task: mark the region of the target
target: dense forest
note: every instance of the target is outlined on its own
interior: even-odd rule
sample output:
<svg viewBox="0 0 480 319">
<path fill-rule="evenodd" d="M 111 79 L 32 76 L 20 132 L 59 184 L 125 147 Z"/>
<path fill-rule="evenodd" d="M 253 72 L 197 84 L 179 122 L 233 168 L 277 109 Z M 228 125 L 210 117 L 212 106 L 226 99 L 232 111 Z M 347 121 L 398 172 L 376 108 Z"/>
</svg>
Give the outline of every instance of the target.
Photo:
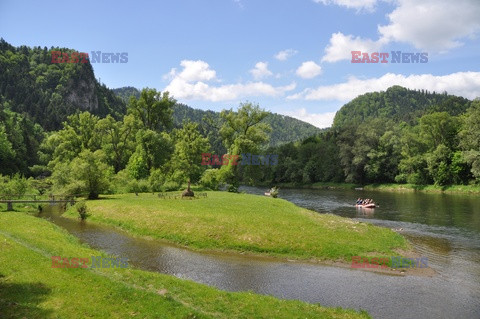
<svg viewBox="0 0 480 319">
<path fill-rule="evenodd" d="M 373 183 L 389 183 L 434 184 L 438 185 L 474 183 L 480 181 L 480 100 L 470 101 L 460 97 L 432 92 L 411 90 L 395 85 L 384 92 L 367 93 L 356 98 L 342 107 L 336 114 L 332 128 L 315 136 L 306 139 L 299 143 L 290 143 L 268 150 L 279 154 L 281 159 L 278 167 L 269 167 L 265 172 L 262 180 L 277 183 L 345 182 L 362 184 Z"/>
<path fill-rule="evenodd" d="M 437 184 L 470 184 L 480 181 L 480 100 L 472 101 L 445 93 L 410 90 L 396 85 L 385 91 L 363 94 L 345 105 L 337 112 L 332 128 L 322 130 L 292 118 L 270 113 L 253 103 L 241 103 L 236 111 L 232 109 L 219 112 L 197 110 L 178 102 L 167 93 L 147 88 L 140 90 L 130 87 L 111 90 L 96 80 L 90 63 L 51 63 L 51 50 L 72 51 L 66 48 L 13 47 L 1 39 L 0 44 L 0 188 L 0 193 L 21 193 L 34 184 L 37 190 L 75 194 L 84 193 L 95 199 L 101 193 L 176 190 L 189 181 L 214 189 L 223 184 L 229 185 L 229 190 L 235 191 L 240 183 L 267 183 L 273 185 L 282 183 L 305 184 L 320 182 Z M 243 165 L 247 160 L 242 154 L 274 154 L 278 160 L 268 165 Z M 222 160 L 205 165 L 203 153 L 215 154 Z M 240 166 L 227 161 L 231 156 L 238 156 Z"/>
<path fill-rule="evenodd" d="M 107 183 L 114 177 L 121 180 L 117 185 L 158 189 L 162 186 L 173 189 L 187 180 L 198 181 L 206 167 L 200 167 L 202 152 L 226 153 L 236 137 L 224 127 L 235 113 L 239 120 L 242 112 L 227 110 L 219 112 L 197 110 L 177 102 L 165 92 L 159 92 L 147 88 L 141 91 L 131 87 L 112 90 L 96 81 L 91 63 L 53 63 L 51 51 L 59 51 L 71 54 L 74 50 L 65 48 L 15 47 L 0 38 L 0 173 L 3 181 L 8 180 L 8 176 L 29 177 L 44 181 L 47 186 L 62 192 L 80 192 L 92 187 L 105 192 L 115 191 L 115 183 Z M 266 130 L 247 149 L 260 153 L 265 147 L 303 139 L 321 131 L 313 126 L 295 119 L 263 111 L 256 105 L 248 104 L 239 107 L 247 112 L 243 116 L 249 119 L 257 113 L 261 115 L 256 124 Z M 194 149 L 191 143 L 198 143 L 195 155 L 187 151 L 180 151 L 180 147 L 190 151 Z M 233 138 L 230 145 L 223 140 L 228 135 Z M 96 180 L 85 180 L 90 176 L 99 175 Z M 179 141 L 185 138 L 189 143 Z M 184 162 L 177 160 L 183 156 Z"/>
</svg>

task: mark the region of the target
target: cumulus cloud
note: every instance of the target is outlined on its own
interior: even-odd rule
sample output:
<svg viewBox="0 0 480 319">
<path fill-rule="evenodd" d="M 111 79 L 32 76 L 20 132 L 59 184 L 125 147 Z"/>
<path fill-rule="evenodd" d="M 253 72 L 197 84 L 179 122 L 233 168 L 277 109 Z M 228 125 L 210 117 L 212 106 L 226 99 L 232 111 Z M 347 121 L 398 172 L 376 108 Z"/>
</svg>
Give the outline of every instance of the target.
<svg viewBox="0 0 480 319">
<path fill-rule="evenodd" d="M 322 71 L 321 66 L 312 61 L 306 61 L 308 62 L 303 62 L 301 66 L 296 70 L 296 74 L 300 77 L 306 79 L 310 79 L 315 77 L 321 74 Z"/>
<path fill-rule="evenodd" d="M 384 40 L 410 43 L 419 49 L 437 51 L 444 51 L 462 45 L 461 39 L 473 36 L 480 31 L 480 1 L 476 0 L 458 0 L 454 1 L 446 0 L 400 0 L 397 8 L 387 16 L 391 22 L 387 25 L 378 27 L 378 30 Z"/>
<path fill-rule="evenodd" d="M 364 9 L 369 11 L 373 10 L 377 2 L 377 0 L 313 0 L 314 2 L 319 3 L 326 5 L 334 4 L 335 5 L 343 6 L 350 9 L 355 9 L 359 10 Z"/>
<path fill-rule="evenodd" d="M 351 58 L 351 51 L 375 52 L 393 42 L 401 42 L 410 44 L 420 50 L 435 52 L 444 52 L 455 47 L 463 45 L 464 39 L 473 38 L 480 33 L 480 0 L 459 0 L 455 1 L 445 0 L 395 0 L 396 8 L 387 15 L 389 21 L 388 25 L 378 26 L 379 40 L 365 39 L 351 35 L 345 35 L 340 32 L 332 34 L 330 41 L 325 50 L 322 62 L 336 62 L 342 60 L 347 60 Z M 351 8 L 373 8 L 377 1 L 333 0 L 314 0 L 326 4 L 334 4 Z"/>
<path fill-rule="evenodd" d="M 216 78 L 216 72 L 209 67 L 208 63 L 200 60 L 195 61 L 189 60 L 181 60 L 180 65 L 184 68 L 179 74 L 175 68 L 172 68 L 167 77 L 170 78 L 179 78 L 186 81 L 208 81 Z"/>
<path fill-rule="evenodd" d="M 480 72 L 458 72 L 447 75 L 437 76 L 431 74 L 411 75 L 407 76 L 399 74 L 388 73 L 378 78 L 362 79 L 352 76 L 346 82 L 332 85 L 322 86 L 312 89 L 313 88 L 306 89 L 299 93 L 288 96 L 287 99 L 324 100 L 331 100 L 348 101 L 359 95 L 369 92 L 385 90 L 394 85 L 398 85 L 412 89 L 423 89 L 431 91 L 440 92 L 446 91 L 450 94 L 462 96 L 466 98 L 473 99 L 480 96 Z"/>
<path fill-rule="evenodd" d="M 221 101 L 235 100 L 246 97 L 259 96 L 265 96 L 276 97 L 283 96 L 286 92 L 294 90 L 297 84 L 293 83 L 288 85 L 275 87 L 270 84 L 262 82 L 253 82 L 229 84 L 215 86 L 206 82 L 216 79 L 216 73 L 206 62 L 199 60 L 200 61 L 183 60 L 180 64 L 183 68 L 180 72 L 173 68 L 166 77 L 171 81 L 163 91 L 169 91 L 176 99 L 201 100 L 216 102 Z"/>
<path fill-rule="evenodd" d="M 274 55 L 274 58 L 280 61 L 285 61 L 289 58 L 298 53 L 298 50 L 288 49 L 286 50 L 281 51 Z"/>
<path fill-rule="evenodd" d="M 324 128 L 329 127 L 333 124 L 333 120 L 336 112 L 317 113 L 308 113 L 305 107 L 297 110 L 284 112 L 282 114 L 292 117 L 311 124 L 319 128 Z"/>
<path fill-rule="evenodd" d="M 325 54 L 322 58 L 322 62 L 335 62 L 347 59 L 351 59 L 351 51 L 374 52 L 378 51 L 383 44 L 384 40 L 375 41 L 368 39 L 363 39 L 359 37 L 355 37 L 351 35 L 345 35 L 340 32 L 332 34 L 329 44 L 325 50 Z"/>
<path fill-rule="evenodd" d="M 269 70 L 268 69 L 268 63 L 266 62 L 259 62 L 257 63 L 256 63 L 255 67 L 249 71 L 253 76 L 256 80 L 258 80 L 272 75 L 273 73 Z"/>
</svg>

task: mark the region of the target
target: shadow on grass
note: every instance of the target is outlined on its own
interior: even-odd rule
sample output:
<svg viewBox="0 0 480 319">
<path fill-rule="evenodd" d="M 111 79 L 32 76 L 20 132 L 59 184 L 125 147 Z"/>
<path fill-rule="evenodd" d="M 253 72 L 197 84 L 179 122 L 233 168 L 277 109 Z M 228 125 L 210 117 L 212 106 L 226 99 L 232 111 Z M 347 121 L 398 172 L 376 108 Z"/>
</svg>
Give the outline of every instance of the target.
<svg viewBox="0 0 480 319">
<path fill-rule="evenodd" d="M 115 195 L 108 195 L 110 197 L 106 197 L 107 195 L 99 195 L 99 197 L 95 199 L 92 199 L 84 198 L 84 200 L 89 201 L 107 200 L 111 200 L 120 199 L 117 197 L 111 197 Z"/>
<path fill-rule="evenodd" d="M 0 318 L 46 318 L 51 316 L 53 312 L 52 310 L 39 309 L 38 304 L 45 300 L 46 297 L 52 290 L 42 283 L 6 283 L 4 276 L 0 273 Z"/>
</svg>

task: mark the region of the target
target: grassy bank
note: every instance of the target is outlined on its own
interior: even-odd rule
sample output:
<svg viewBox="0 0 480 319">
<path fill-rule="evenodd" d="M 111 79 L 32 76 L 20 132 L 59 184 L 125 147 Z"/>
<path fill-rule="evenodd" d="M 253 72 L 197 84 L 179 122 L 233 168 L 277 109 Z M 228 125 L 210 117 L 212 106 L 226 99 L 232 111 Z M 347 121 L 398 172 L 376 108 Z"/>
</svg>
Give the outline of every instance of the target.
<svg viewBox="0 0 480 319">
<path fill-rule="evenodd" d="M 435 193 L 468 194 L 480 194 L 480 185 L 449 185 L 445 186 L 429 185 L 401 184 L 390 183 L 384 184 L 371 184 L 365 185 L 346 183 L 320 182 L 312 184 L 292 184 L 294 183 L 274 184 L 282 188 L 296 188 L 319 189 L 337 189 L 344 190 L 349 189 L 362 188 L 366 190 L 385 191 L 413 192 L 418 191 Z M 266 187 L 270 185 L 260 185 Z"/>
<path fill-rule="evenodd" d="M 77 239 L 58 227 L 44 220 L 19 212 L 0 213 L 0 318 L 128 318 L 132 317 L 145 318 L 317 318 L 369 318 L 368 314 L 339 308 L 328 308 L 297 301 L 289 301 L 248 293 L 228 293 L 207 286 L 165 275 L 128 268 L 52 268 L 51 256 L 74 257 L 87 257 L 105 255 L 80 244 Z"/>
<path fill-rule="evenodd" d="M 408 192 L 418 191 L 436 193 L 449 193 L 456 194 L 454 193 L 463 194 L 480 194 L 480 185 L 450 185 L 446 186 L 428 185 L 401 184 L 372 184 L 364 186 L 365 191 L 366 190 L 391 191 L 410 191 Z"/>
<path fill-rule="evenodd" d="M 299 259 L 328 260 L 342 260 L 350 262 L 352 256 L 373 254 L 390 256 L 396 248 L 407 248 L 408 244 L 402 236 L 388 229 L 375 226 L 328 214 L 320 214 L 297 206 L 285 200 L 261 196 L 223 192 L 208 192 L 208 197 L 194 200 L 168 199 L 161 199 L 151 194 L 128 194 L 107 196 L 103 200 L 88 201 L 87 205 L 91 213 L 90 222 L 103 223 L 119 227 L 135 235 L 146 236 L 157 239 L 162 239 L 195 249 L 219 251 L 232 251 Z M 70 209 L 65 215 L 71 218 L 79 218 L 74 210 Z"/>
<path fill-rule="evenodd" d="M 267 188 L 273 186 L 277 186 L 281 188 L 295 188 L 318 189 L 353 189 L 357 187 L 363 187 L 357 184 L 347 183 L 324 182 L 316 182 L 318 183 L 309 184 L 287 183 L 281 183 L 273 184 L 269 183 L 265 184 L 260 184 L 256 186 L 263 187 Z"/>
</svg>

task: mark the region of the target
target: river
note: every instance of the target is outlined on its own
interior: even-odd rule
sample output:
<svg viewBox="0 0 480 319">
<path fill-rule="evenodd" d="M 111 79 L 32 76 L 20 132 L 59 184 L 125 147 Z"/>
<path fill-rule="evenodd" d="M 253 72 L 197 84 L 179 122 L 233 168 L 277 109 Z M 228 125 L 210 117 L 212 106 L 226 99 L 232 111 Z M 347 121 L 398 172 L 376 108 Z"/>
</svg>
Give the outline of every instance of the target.
<svg viewBox="0 0 480 319">
<path fill-rule="evenodd" d="M 408 238 L 417 252 L 428 259 L 428 265 L 438 273 L 432 277 L 387 275 L 350 269 L 296 262 L 279 261 L 268 258 L 254 258 L 240 255 L 210 254 L 195 252 L 156 241 L 137 239 L 113 228 L 62 218 L 51 209 L 46 209 L 42 216 L 61 226 L 94 248 L 123 257 L 127 257 L 133 266 L 147 270 L 160 272 L 206 284 L 230 291 L 243 291 L 248 290 L 287 299 L 297 299 L 312 303 L 319 303 L 326 306 L 338 306 L 366 310 L 375 318 L 392 318 L 398 316 L 404 318 L 480 318 L 480 196 L 413 193 L 400 193 L 339 190 L 281 189 L 280 197 L 320 213 L 330 213 L 391 228 L 402 229 L 401 233 Z M 373 198 L 381 206 L 373 210 L 356 209 L 351 203 L 358 197 Z M 254 194 L 263 194 L 264 189 L 244 186 L 239 190 Z"/>
</svg>

